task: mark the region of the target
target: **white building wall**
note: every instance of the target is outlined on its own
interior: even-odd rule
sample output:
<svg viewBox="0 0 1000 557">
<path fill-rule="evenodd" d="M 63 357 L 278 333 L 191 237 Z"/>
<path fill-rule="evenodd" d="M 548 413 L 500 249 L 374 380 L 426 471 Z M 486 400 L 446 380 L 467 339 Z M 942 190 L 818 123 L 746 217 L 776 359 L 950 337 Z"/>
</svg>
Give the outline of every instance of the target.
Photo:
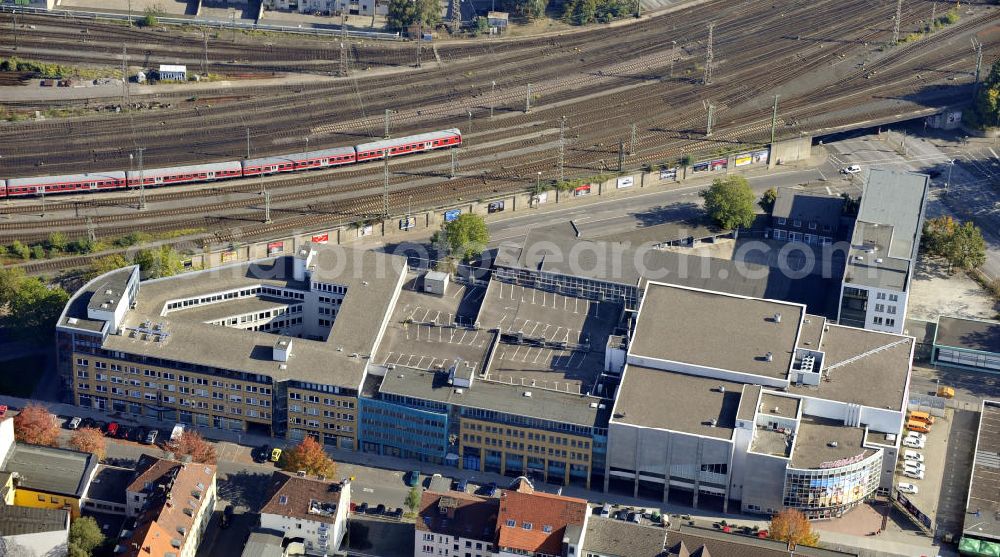
<svg viewBox="0 0 1000 557">
<path fill-rule="evenodd" d="M 763 376 L 740 372 L 694 365 L 661 359 L 629 354 L 627 358 L 627 363 L 650 368 L 676 372 L 691 375 L 719 379 L 733 382 L 748 383 L 781 388 L 788 387 L 788 380 L 780 378 Z"/>
<path fill-rule="evenodd" d="M 14 421 L 12 416 L 0 421 L 0 464 L 4 463 L 9 452 L 13 449 L 15 438 L 13 425 Z"/>
<path fill-rule="evenodd" d="M 492 551 L 491 542 L 468 538 L 446 535 L 415 530 L 414 537 L 414 557 L 464 557 L 467 553 L 473 557 L 491 557 L 495 555 Z"/>
<path fill-rule="evenodd" d="M 194 557 L 200 544 L 205 531 L 214 512 L 215 507 L 217 490 L 216 478 L 214 474 L 211 481 L 206 487 L 200 507 L 195 515 L 191 531 L 185 539 L 184 545 L 181 551 L 180 557 Z M 198 466 L 198 464 L 191 464 L 190 466 Z"/>
</svg>

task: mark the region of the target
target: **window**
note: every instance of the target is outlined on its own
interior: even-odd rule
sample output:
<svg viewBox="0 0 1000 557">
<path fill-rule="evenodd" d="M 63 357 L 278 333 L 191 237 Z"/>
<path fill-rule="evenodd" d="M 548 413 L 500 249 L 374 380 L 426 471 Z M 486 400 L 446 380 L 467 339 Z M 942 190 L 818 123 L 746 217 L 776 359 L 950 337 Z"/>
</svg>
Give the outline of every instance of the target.
<svg viewBox="0 0 1000 557">
<path fill-rule="evenodd" d="M 802 223 L 801 220 L 797 219 L 796 218 L 793 222 L 793 226 L 797 227 L 801 227 Z"/>
<path fill-rule="evenodd" d="M 815 222 L 809 222 L 809 224 L 808 226 L 810 230 L 816 230 L 817 228 L 817 223 Z"/>
<path fill-rule="evenodd" d="M 532 523 L 528 522 L 524 522 L 523 524 L 522 522 L 522 528 L 525 530 L 531 530 L 532 528 Z"/>
<path fill-rule="evenodd" d="M 896 294 L 889 294 L 888 298 L 890 302 L 891 301 L 894 302 L 898 301 L 898 295 Z"/>
<path fill-rule="evenodd" d="M 508 519 L 506 522 L 507 526 L 510 527 L 516 527 L 516 521 L 512 519 Z"/>
<path fill-rule="evenodd" d="M 885 321 L 886 326 L 890 327 L 894 327 L 895 325 L 895 319 L 891 318 L 887 318 Z"/>
</svg>

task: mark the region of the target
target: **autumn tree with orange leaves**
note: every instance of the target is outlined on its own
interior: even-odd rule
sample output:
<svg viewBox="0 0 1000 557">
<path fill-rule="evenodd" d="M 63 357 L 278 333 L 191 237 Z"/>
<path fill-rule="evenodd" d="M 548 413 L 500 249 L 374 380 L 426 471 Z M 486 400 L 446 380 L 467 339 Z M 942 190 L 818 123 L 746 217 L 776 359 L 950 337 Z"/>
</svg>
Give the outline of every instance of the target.
<svg viewBox="0 0 1000 557">
<path fill-rule="evenodd" d="M 333 478 L 336 474 L 336 464 L 325 452 L 322 445 L 311 436 L 307 436 L 300 444 L 283 452 L 279 466 L 284 470 L 292 472 L 304 471 L 310 475 L 323 476 L 327 478 Z"/>
<path fill-rule="evenodd" d="M 55 416 L 43 406 L 35 403 L 30 403 L 14 417 L 15 441 L 33 445 L 56 446 L 60 430 Z"/>
<path fill-rule="evenodd" d="M 207 464 L 216 464 L 216 453 L 214 445 L 207 441 L 198 433 L 186 428 L 177 440 L 167 442 L 165 448 L 174 453 L 175 457 L 179 459 L 183 456 L 187 455 L 191 457 L 192 461 Z"/>
<path fill-rule="evenodd" d="M 76 430 L 73 434 L 70 440 L 70 445 L 80 451 L 94 454 L 98 460 L 103 460 L 106 454 L 106 441 L 104 435 L 99 428 L 85 427 Z"/>
<path fill-rule="evenodd" d="M 772 516 L 768 535 L 773 539 L 787 542 L 793 547 L 798 545 L 815 546 L 819 543 L 819 535 L 812 531 L 810 522 L 802 512 L 796 509 L 788 508 Z"/>
</svg>

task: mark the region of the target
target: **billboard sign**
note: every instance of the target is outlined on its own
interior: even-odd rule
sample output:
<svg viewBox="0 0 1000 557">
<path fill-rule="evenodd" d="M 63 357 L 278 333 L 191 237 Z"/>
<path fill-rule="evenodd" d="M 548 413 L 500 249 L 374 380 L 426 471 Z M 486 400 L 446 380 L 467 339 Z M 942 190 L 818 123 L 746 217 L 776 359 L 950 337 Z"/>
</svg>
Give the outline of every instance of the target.
<svg viewBox="0 0 1000 557">
<path fill-rule="evenodd" d="M 542 192 L 537 195 L 536 198 L 538 204 L 542 204 L 547 202 L 548 196 L 548 192 Z"/>
<path fill-rule="evenodd" d="M 324 234 L 313 235 L 311 238 L 311 242 L 314 243 L 324 244 L 328 243 L 329 239 L 329 233 L 322 233 Z"/>
<path fill-rule="evenodd" d="M 267 254 L 272 255 L 284 252 L 284 241 L 275 241 L 267 243 Z"/>
<path fill-rule="evenodd" d="M 692 172 L 701 172 L 709 170 L 709 161 L 696 162 L 692 167 Z"/>
<path fill-rule="evenodd" d="M 358 228 L 358 236 L 363 237 L 372 235 L 373 231 L 373 226 L 370 224 L 366 224 Z"/>
<path fill-rule="evenodd" d="M 769 150 L 766 149 L 752 153 L 751 154 L 753 163 L 764 163 L 768 162 L 769 154 Z"/>
<path fill-rule="evenodd" d="M 634 186 L 634 176 L 626 176 L 624 177 L 619 177 L 617 180 L 617 188 L 621 189 L 622 188 L 626 188 Z"/>
<path fill-rule="evenodd" d="M 444 222 L 450 222 L 456 220 L 461 214 L 461 209 L 453 209 L 445 212 L 444 215 Z"/>
<path fill-rule="evenodd" d="M 505 207 L 505 202 L 502 200 L 498 201 L 495 201 L 488 204 L 488 213 L 492 214 L 493 213 L 500 212 L 504 211 Z"/>
<path fill-rule="evenodd" d="M 409 230 L 415 228 L 416 224 L 416 217 L 407 217 L 399 220 L 399 230 Z"/>
<path fill-rule="evenodd" d="M 726 168 L 728 165 L 728 159 L 722 158 L 724 159 L 718 159 L 711 161 L 711 170 L 713 171 Z"/>
<path fill-rule="evenodd" d="M 222 263 L 225 263 L 235 261 L 237 258 L 237 252 L 234 250 L 228 250 L 221 253 L 221 259 Z"/>
<path fill-rule="evenodd" d="M 748 165 L 752 163 L 752 153 L 743 153 L 745 154 L 740 154 L 735 157 L 735 166 L 740 167 L 738 166 L 743 166 Z"/>
<path fill-rule="evenodd" d="M 670 168 L 664 168 L 660 169 L 659 177 L 661 180 L 670 179 L 676 179 L 677 175 L 677 167 L 672 167 Z"/>
<path fill-rule="evenodd" d="M 573 193 L 574 197 L 585 196 L 591 194 L 591 185 L 587 184 L 574 188 Z"/>
</svg>

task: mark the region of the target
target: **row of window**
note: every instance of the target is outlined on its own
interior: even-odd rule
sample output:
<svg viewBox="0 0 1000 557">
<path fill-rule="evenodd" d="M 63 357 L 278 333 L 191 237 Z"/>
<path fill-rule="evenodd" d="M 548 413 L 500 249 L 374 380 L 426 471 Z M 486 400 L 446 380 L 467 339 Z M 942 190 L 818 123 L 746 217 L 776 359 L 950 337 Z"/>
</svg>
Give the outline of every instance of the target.
<svg viewBox="0 0 1000 557">
<path fill-rule="evenodd" d="M 466 429 L 474 431 L 482 431 L 493 434 L 516 438 L 526 438 L 530 441 L 537 441 L 546 442 L 556 445 L 564 445 L 588 449 L 591 442 L 558 436 L 548 435 L 521 430 L 481 424 L 469 422 L 463 422 L 462 426 Z"/>
<path fill-rule="evenodd" d="M 818 227 L 818 223 L 810 220 L 807 224 L 809 230 L 816 230 Z M 803 222 L 799 219 L 793 219 L 792 226 L 797 227 L 802 227 Z M 782 225 L 786 225 L 789 219 L 780 217 L 777 220 L 777 224 Z M 824 224 L 821 229 L 825 232 L 830 232 L 833 228 L 828 224 Z"/>
<path fill-rule="evenodd" d="M 266 286 L 257 286 L 248 288 L 172 301 L 167 304 L 167 311 L 183 308 L 190 307 L 222 301 L 239 299 L 257 296 L 261 294 L 270 295 L 275 297 L 299 300 L 304 300 L 304 293 L 282 288 Z"/>
<path fill-rule="evenodd" d="M 345 295 L 347 291 L 347 287 L 345 286 L 315 281 L 313 281 L 311 285 L 312 290 L 336 294 Z"/>
<path fill-rule="evenodd" d="M 873 324 L 877 325 L 889 327 L 895 327 L 895 318 L 884 318 L 880 316 L 874 316 L 873 319 Z"/>
</svg>

